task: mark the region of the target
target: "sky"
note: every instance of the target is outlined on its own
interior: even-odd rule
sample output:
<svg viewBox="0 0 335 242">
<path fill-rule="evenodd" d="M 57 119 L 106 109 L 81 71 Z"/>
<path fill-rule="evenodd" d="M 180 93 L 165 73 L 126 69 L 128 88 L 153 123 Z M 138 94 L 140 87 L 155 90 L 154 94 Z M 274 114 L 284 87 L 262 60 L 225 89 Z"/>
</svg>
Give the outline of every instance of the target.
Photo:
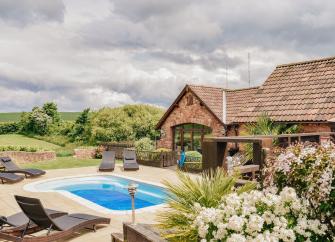
<svg viewBox="0 0 335 242">
<path fill-rule="evenodd" d="M 0 0 L 0 112 L 28 111 L 34 106 L 50 101 L 56 102 L 61 111 L 80 111 L 87 107 L 97 109 L 106 106 L 119 106 L 124 104 L 143 103 L 166 107 L 174 100 L 186 83 L 234 88 L 249 87 L 248 68 L 248 53 L 250 53 L 250 76 L 251 86 L 261 85 L 278 64 L 335 56 L 335 0 L 252 0 L 113 0 Z"/>
</svg>

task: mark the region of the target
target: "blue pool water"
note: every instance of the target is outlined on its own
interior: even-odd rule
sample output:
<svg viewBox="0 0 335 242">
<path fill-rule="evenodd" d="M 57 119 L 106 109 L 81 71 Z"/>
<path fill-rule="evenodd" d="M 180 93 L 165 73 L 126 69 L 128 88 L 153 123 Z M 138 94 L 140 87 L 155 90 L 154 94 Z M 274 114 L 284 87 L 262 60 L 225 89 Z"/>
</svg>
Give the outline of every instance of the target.
<svg viewBox="0 0 335 242">
<path fill-rule="evenodd" d="M 144 208 L 164 203 L 166 198 L 166 192 L 164 188 L 141 182 L 133 181 L 132 180 L 114 176 L 90 176 L 92 177 L 78 178 L 64 179 L 60 181 L 54 181 L 38 184 L 36 187 L 43 190 L 66 191 L 108 209 L 115 210 L 131 210 L 131 199 L 128 190 L 128 183 L 135 183 L 138 185 L 135 197 L 135 205 L 136 209 Z"/>
</svg>

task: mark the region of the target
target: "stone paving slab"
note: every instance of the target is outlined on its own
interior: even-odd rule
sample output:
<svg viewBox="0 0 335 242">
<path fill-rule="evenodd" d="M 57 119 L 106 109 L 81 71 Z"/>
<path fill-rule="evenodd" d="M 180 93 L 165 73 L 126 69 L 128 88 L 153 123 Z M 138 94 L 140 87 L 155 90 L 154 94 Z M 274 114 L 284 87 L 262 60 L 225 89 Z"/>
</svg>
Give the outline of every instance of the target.
<svg viewBox="0 0 335 242">
<path fill-rule="evenodd" d="M 110 233 L 115 232 L 122 232 L 122 222 L 130 221 L 131 217 L 130 215 L 113 215 L 100 213 L 76 202 L 58 193 L 32 192 L 25 191 L 23 188 L 24 185 L 33 182 L 47 179 L 68 176 L 73 176 L 89 174 L 119 174 L 131 178 L 135 178 L 151 182 L 160 183 L 164 180 L 177 181 L 176 172 L 172 170 L 145 166 L 140 166 L 140 171 L 123 171 L 120 165 L 116 165 L 115 172 L 98 172 L 96 167 L 90 167 L 52 170 L 48 170 L 45 176 L 37 178 L 29 178 L 15 184 L 0 184 L 0 215 L 7 216 L 20 211 L 20 210 L 14 198 L 14 195 L 20 195 L 40 198 L 45 206 L 49 208 L 64 211 L 71 213 L 85 213 L 94 214 L 100 216 L 110 217 L 111 221 L 110 225 L 102 227 L 96 232 L 89 232 L 85 231 L 81 232 L 81 236 L 76 236 L 67 240 L 68 241 L 78 242 L 85 241 L 92 241 L 96 242 L 101 241 L 111 241 Z M 147 211 L 136 214 L 137 222 L 150 224 L 151 223 L 155 223 L 155 218 L 157 214 L 157 210 L 155 211 Z"/>
</svg>

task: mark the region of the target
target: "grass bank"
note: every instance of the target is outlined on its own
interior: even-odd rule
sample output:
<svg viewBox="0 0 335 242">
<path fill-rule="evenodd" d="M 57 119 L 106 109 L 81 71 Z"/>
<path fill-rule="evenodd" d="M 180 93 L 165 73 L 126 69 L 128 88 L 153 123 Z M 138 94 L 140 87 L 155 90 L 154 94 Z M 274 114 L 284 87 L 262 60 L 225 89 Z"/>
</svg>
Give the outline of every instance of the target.
<svg viewBox="0 0 335 242">
<path fill-rule="evenodd" d="M 61 148 L 60 146 L 47 142 L 40 140 L 28 137 L 23 135 L 15 134 L 9 134 L 7 135 L 0 135 L 0 145 L 5 146 L 9 145 L 16 146 L 25 146 L 41 148 L 47 150 L 56 150 Z"/>
</svg>

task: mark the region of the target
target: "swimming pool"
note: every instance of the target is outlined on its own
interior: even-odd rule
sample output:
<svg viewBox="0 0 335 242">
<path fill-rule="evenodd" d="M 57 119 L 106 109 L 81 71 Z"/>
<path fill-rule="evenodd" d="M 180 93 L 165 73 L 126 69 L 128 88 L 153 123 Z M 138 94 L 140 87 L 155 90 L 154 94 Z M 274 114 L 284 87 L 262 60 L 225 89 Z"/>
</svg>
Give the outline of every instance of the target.
<svg viewBox="0 0 335 242">
<path fill-rule="evenodd" d="M 126 212 L 131 210 L 131 199 L 128 190 L 128 185 L 131 183 L 135 183 L 138 185 L 135 197 L 135 206 L 137 210 L 151 210 L 164 203 L 166 199 L 166 192 L 164 187 L 151 184 L 141 181 L 113 175 L 90 175 L 92 176 L 69 177 L 53 179 L 31 183 L 24 187 L 25 190 L 36 192 L 58 192 L 84 205 L 102 212 Z"/>
</svg>

